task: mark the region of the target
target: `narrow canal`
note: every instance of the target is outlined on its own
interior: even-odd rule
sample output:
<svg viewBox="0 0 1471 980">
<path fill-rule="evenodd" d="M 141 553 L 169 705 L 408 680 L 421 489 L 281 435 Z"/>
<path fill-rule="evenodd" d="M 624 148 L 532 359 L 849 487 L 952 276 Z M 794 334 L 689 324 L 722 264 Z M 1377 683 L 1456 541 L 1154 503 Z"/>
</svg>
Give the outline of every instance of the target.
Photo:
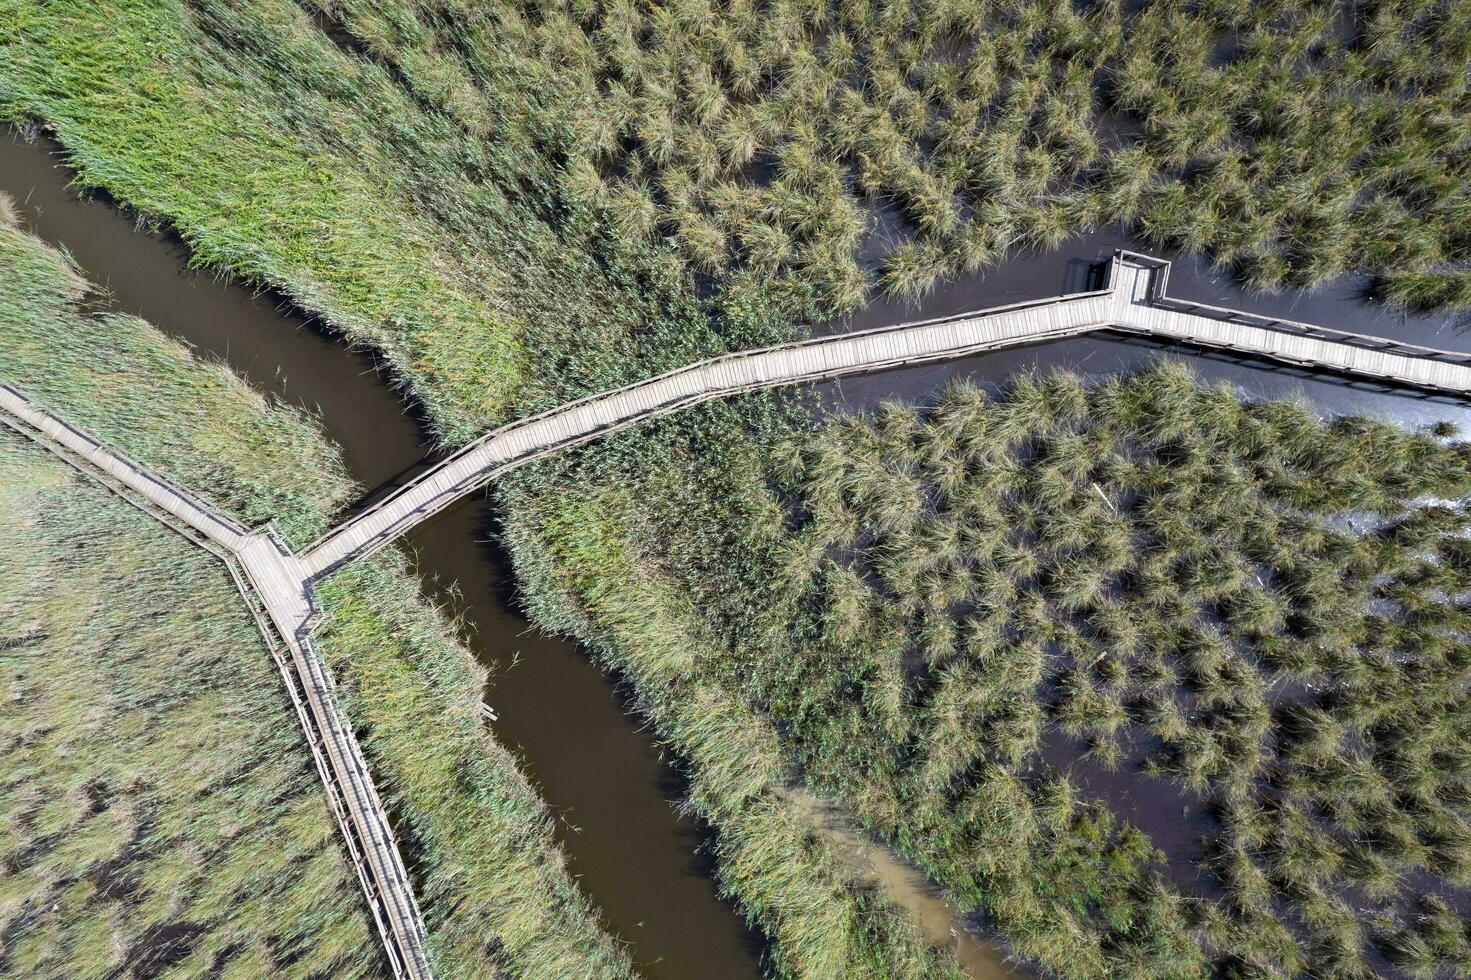
<svg viewBox="0 0 1471 980">
<path fill-rule="evenodd" d="M 698 853 L 703 828 L 678 816 L 671 804 L 682 792 L 676 774 L 660 760 L 652 733 L 624 710 L 625 696 L 571 644 L 539 633 L 516 611 L 508 564 L 493 542 L 487 507 L 473 497 L 415 530 L 409 539 L 426 587 L 463 614 L 469 648 L 496 671 L 487 698 L 500 713 L 496 734 L 520 753 L 532 778 L 559 817 L 559 835 L 581 884 L 631 949 L 641 973 L 652 978 L 747 978 L 759 975 L 761 941 L 716 894 L 709 868 Z M 261 295 L 186 269 L 187 253 L 175 239 L 139 233 L 129 218 L 103 201 L 78 201 L 49 144 L 20 142 L 0 129 L 0 188 L 16 198 L 31 230 L 70 251 L 90 277 L 109 286 L 115 308 L 145 317 L 169 333 L 223 359 L 257 387 L 317 412 L 360 484 L 381 489 L 419 468 L 429 447 L 418 417 L 367 352 L 352 352 L 269 293 Z M 828 411 L 857 411 L 889 398 L 928 400 L 951 378 L 964 377 L 995 388 L 1015 371 L 1067 367 L 1094 377 L 1139 367 L 1163 352 L 1142 341 L 1098 336 L 1039 345 L 942 364 L 888 371 L 818 387 Z M 1313 294 L 1249 295 L 1196 257 L 1174 257 L 1171 295 L 1451 349 L 1471 349 L 1464 323 L 1452 317 L 1406 317 L 1360 301 L 1363 283 L 1349 278 Z M 1103 231 L 1074 239 L 1052 254 L 1018 256 L 996 269 L 947 285 L 925 300 L 922 308 L 877 301 L 854 320 L 821 328 L 828 332 L 919 319 L 1088 288 L 1089 268 L 1116 246 L 1139 248 L 1117 232 Z M 1322 415 L 1360 412 L 1393 419 L 1410 427 L 1449 417 L 1471 432 L 1471 408 L 1351 387 L 1254 362 L 1175 350 L 1167 356 L 1188 356 L 1202 377 L 1226 379 L 1252 397 L 1302 396 Z M 1058 745 L 1048 756 L 1156 839 L 1184 875 L 1200 826 L 1184 818 L 1174 797 L 1123 775 L 1091 767 L 1068 746 Z M 826 826 L 854 867 L 911 907 L 929 932 L 942 936 L 951 928 L 950 911 L 920 877 L 813 802 L 816 822 Z M 954 940 L 968 973 L 988 979 L 1011 974 L 993 946 L 964 934 Z"/>
<path fill-rule="evenodd" d="M 642 976 L 675 980 L 748 980 L 759 976 L 762 943 L 731 904 L 720 899 L 699 848 L 705 831 L 672 807 L 682 792 L 675 774 L 661 759 L 652 733 L 624 709 L 624 694 L 572 644 L 538 633 L 515 609 L 508 565 L 490 543 L 483 498 L 473 497 L 415 532 L 410 541 L 427 588 L 458 582 L 467 629 L 463 638 L 475 655 L 495 669 L 487 697 L 501 715 L 495 733 L 522 756 L 529 774 L 558 817 L 558 834 L 582 886 L 632 952 Z M 427 432 L 368 353 L 352 352 L 269 293 L 261 295 L 187 268 L 186 248 L 170 237 L 140 233 L 130 218 L 104 201 L 79 201 L 50 143 L 26 143 L 0 127 L 0 189 L 16 199 L 29 230 L 69 251 L 91 279 L 109 287 L 114 309 L 142 316 L 171 335 L 224 360 L 256 387 L 318 413 L 329 436 L 342 447 L 351 475 L 366 487 L 380 487 L 413 471 L 429 449 Z"/>
</svg>

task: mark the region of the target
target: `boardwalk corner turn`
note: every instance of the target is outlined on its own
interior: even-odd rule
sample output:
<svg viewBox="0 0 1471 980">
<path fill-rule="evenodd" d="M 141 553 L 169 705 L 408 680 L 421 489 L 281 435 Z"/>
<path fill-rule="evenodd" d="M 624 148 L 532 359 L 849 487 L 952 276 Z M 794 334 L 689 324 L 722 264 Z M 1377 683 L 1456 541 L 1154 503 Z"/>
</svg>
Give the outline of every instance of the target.
<svg viewBox="0 0 1471 980">
<path fill-rule="evenodd" d="M 1169 298 L 1167 293 L 1169 262 L 1120 250 L 1110 260 L 1105 288 L 954 316 L 819 338 L 725 355 L 587 398 L 491 431 L 295 554 L 269 528 L 253 531 L 49 413 L 13 388 L 0 384 L 0 421 L 44 446 L 225 561 L 278 662 L 397 977 L 429 978 L 423 921 L 401 856 L 363 755 L 333 699 L 334 682 L 309 637 L 317 619 L 313 582 L 393 541 L 420 523 L 514 467 L 633 424 L 711 400 L 768 388 L 967 356 L 991 350 L 1070 337 L 1104 329 L 1249 354 L 1321 371 L 1367 377 L 1466 398 L 1471 391 L 1471 356 Z"/>
</svg>

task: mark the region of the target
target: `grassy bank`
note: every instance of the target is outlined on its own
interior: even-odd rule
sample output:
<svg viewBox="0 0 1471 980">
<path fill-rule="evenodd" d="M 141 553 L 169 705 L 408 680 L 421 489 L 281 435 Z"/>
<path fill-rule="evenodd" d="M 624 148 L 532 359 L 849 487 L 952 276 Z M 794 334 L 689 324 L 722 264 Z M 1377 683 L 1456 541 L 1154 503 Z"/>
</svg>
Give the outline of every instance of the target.
<svg viewBox="0 0 1471 980">
<path fill-rule="evenodd" d="M 0 713 L 0 809 L 7 815 L 0 838 L 0 972 L 8 976 L 77 977 L 170 973 L 179 977 L 284 975 L 353 977 L 379 974 L 376 934 L 277 672 L 239 595 L 218 561 L 81 476 L 60 460 L 7 431 L 0 435 L 0 484 L 8 518 L 0 524 L 0 657 L 7 687 Z"/>
<path fill-rule="evenodd" d="M 53 125 L 86 181 L 174 224 L 200 259 L 280 287 L 356 339 L 381 347 L 449 441 L 463 440 L 495 420 L 725 348 L 790 334 L 795 317 L 862 304 L 871 285 L 916 296 L 942 277 L 983 267 L 1013 247 L 1053 245 L 1075 229 L 1121 219 L 1154 240 L 1204 250 L 1259 285 L 1319 282 L 1347 268 L 1376 273 L 1385 296 L 1418 306 L 1465 303 L 1465 11 L 1443 4 L 1161 4 L 1125 16 L 1116 4 L 617 4 L 293 3 L 148 2 L 38 5 L 0 1 L 0 111 Z M 761 484 L 769 437 L 786 423 L 746 404 L 698 410 L 518 474 L 501 497 L 517 567 L 538 620 L 582 638 L 628 677 L 690 775 L 692 802 L 717 826 L 723 881 L 770 934 L 788 972 L 832 975 L 891 950 L 896 974 L 917 968 L 906 943 L 861 930 L 867 897 L 835 878 L 794 829 L 764 832 L 781 850 L 758 851 L 760 820 L 790 821 L 766 785 L 802 778 L 840 799 L 929 867 L 963 904 L 988 907 L 1021 947 L 1084 974 L 1116 969 L 1191 973 L 1228 949 L 1212 922 L 1152 883 L 1150 846 L 1058 780 L 1030 782 L 1002 765 L 974 774 L 965 767 L 991 748 L 963 743 L 978 711 L 1020 750 L 1044 716 L 1019 690 L 1027 675 L 996 682 L 1016 714 L 996 717 L 956 682 L 957 702 L 927 721 L 945 751 L 899 781 L 897 752 L 917 739 L 907 659 L 858 658 L 865 634 L 841 645 L 795 601 L 814 583 L 841 590 L 844 576 L 821 565 L 822 535 L 785 541 Z M 1113 750 L 1087 714 L 1079 725 L 1101 761 Z M 943 650 L 947 631 L 939 617 L 912 624 Z M 783 657 L 811 688 L 769 676 Z M 1264 961 L 1286 967 L 1295 955 L 1282 940 Z M 1445 946 L 1439 924 L 1416 941 Z"/>
<path fill-rule="evenodd" d="M 276 672 L 222 566 L 27 448 L 7 443 L 3 477 L 19 506 L 5 526 L 6 665 L 14 688 L 4 712 L 14 822 L 8 832 L 5 954 L 48 975 L 99 975 L 141 945 L 174 943 L 201 976 L 228 959 L 241 974 L 340 975 L 377 971 L 374 936 Z M 444 616 L 423 600 L 402 558 L 387 556 L 335 576 L 320 590 L 326 616 L 319 637 L 416 877 L 435 965 L 444 975 L 627 976 L 629 964 L 567 874 L 544 807 L 510 755 L 483 732 L 474 714 L 485 680 Z M 339 501 L 356 492 L 313 422 L 292 409 L 268 403 L 219 365 L 202 362 L 137 318 L 86 312 L 87 288 L 62 256 L 10 225 L 0 226 L 0 375 L 73 421 L 251 523 L 275 516 L 293 538 L 314 535 Z M 65 963 L 94 965 L 74 973 L 46 956 L 77 957 Z"/>
<path fill-rule="evenodd" d="M 66 144 L 84 180 L 101 184 L 120 200 L 171 220 L 200 258 L 279 285 L 355 338 L 381 346 L 450 440 L 478 431 L 514 397 L 522 411 L 729 345 L 753 344 L 777 335 L 781 318 L 754 293 L 714 324 L 705 317 L 667 248 L 624 243 L 615 229 L 572 205 L 538 197 L 550 165 L 515 142 L 487 144 L 423 105 L 386 67 L 341 49 L 302 12 L 286 4 L 184 6 L 165 3 L 110 7 L 117 29 L 110 44 L 96 45 L 87 10 L 22 6 L 7 23 L 5 70 L 0 70 L 0 101 L 11 115 L 49 121 Z M 794 901 L 732 887 L 781 949 L 801 950 L 810 934 L 828 934 L 838 946 L 806 959 L 830 974 L 860 942 L 820 921 L 836 915 L 858 930 L 867 915 L 889 922 L 897 975 L 929 956 L 909 942 L 910 927 L 826 859 L 815 859 L 812 888 L 824 901 Z M 422 229 L 436 251 L 430 260 L 375 233 L 380 224 Z M 473 310 L 455 308 L 456 290 L 439 291 L 442 276 L 480 291 Z M 697 768 L 695 794 L 717 798 L 724 790 Z M 181 155 L 160 154 L 150 131 L 169 131 Z M 530 376 L 507 377 L 504 367 L 527 357 L 538 366 Z M 788 851 L 816 846 L 792 829 Z M 891 944 L 867 943 L 866 957 L 883 956 Z M 224 116 L 240 122 L 226 138 L 218 130 Z M 777 820 L 796 827 L 792 817 L 768 800 Z M 518 350 L 502 350 L 495 337 L 515 337 Z M 303 535 L 314 520 L 290 515 Z M 742 438 L 739 427 L 726 426 L 722 438 Z M 515 280 L 498 296 L 489 293 L 509 276 Z M 756 717 L 744 720 L 768 738 Z"/>
</svg>

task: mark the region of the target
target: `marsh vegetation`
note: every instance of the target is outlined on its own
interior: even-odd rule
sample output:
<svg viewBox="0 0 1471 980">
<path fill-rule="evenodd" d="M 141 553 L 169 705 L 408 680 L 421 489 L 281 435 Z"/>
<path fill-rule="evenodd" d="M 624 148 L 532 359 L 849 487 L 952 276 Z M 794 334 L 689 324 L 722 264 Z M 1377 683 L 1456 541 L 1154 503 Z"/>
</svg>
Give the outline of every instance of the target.
<svg viewBox="0 0 1471 980">
<path fill-rule="evenodd" d="M 1471 18 L 1462 4 L 1426 2 L 1350 4 L 1274 0 L 1260 3 L 956 2 L 844 0 L 590 2 L 500 5 L 482 18 L 498 41 L 513 37 L 535 53 L 563 97 L 562 190 L 572 201 L 610 200 L 611 219 L 629 236 L 672 236 L 688 266 L 722 283 L 744 285 L 771 279 L 814 292 L 830 313 L 862 306 L 873 282 L 889 294 L 918 298 L 936 282 L 987 266 L 1016 247 L 1050 248 L 1078 231 L 1121 221 L 1148 242 L 1204 252 L 1258 288 L 1316 285 L 1352 269 L 1379 273 L 1382 297 L 1415 307 L 1471 306 L 1466 181 L 1471 135 L 1464 104 Z M 397 60 L 416 89 L 462 119 L 475 91 L 476 45 L 450 47 L 470 12 L 445 3 L 418 6 L 414 20 L 384 12 L 354 12 L 348 21 L 373 51 Z M 878 210 L 898 219 L 874 242 Z"/>
<path fill-rule="evenodd" d="M 183 977 L 264 975 L 285 968 L 293 977 L 378 975 L 377 938 L 279 676 L 238 593 L 217 560 L 81 476 L 60 460 L 6 430 L 0 437 L 0 492 L 7 503 L 0 534 L 0 664 L 4 677 L 0 727 L 0 972 L 11 977 L 86 977 L 170 974 Z"/>
<path fill-rule="evenodd" d="M 1427 975 L 1465 967 L 1465 877 L 1457 856 L 1468 831 L 1462 744 L 1466 736 L 1467 579 L 1464 558 L 1471 452 L 1446 426 L 1415 433 L 1360 417 L 1324 422 L 1297 403 L 1246 403 L 1228 387 L 1202 385 L 1179 365 L 1088 386 L 1069 374 L 1016 378 L 1000 399 L 960 385 L 926 408 L 894 404 L 871 416 L 846 417 L 733 461 L 707 509 L 682 527 L 681 506 L 645 483 L 596 495 L 576 521 L 548 520 L 543 502 L 512 496 L 550 546 L 520 566 L 549 623 L 583 631 L 623 670 L 668 674 L 741 702 L 746 723 L 777 738 L 787 771 L 854 813 L 945 885 L 955 906 L 985 913 L 1020 954 L 1069 976 L 1366 974 L 1390 962 Z M 1143 792 L 1186 802 L 1208 829 L 1198 857 L 1167 853 L 1068 775 L 1067 759 L 1130 775 Z M 662 729 L 742 774 L 750 734 L 701 741 L 675 713 L 687 697 L 634 675 Z M 611 529 L 632 526 L 639 571 L 609 564 Z M 561 481 L 589 464 L 564 461 Z"/>
<path fill-rule="evenodd" d="M 1414 975 L 1471 968 L 1465 908 L 1471 812 L 1466 668 L 1471 665 L 1471 565 L 1467 565 L 1471 448 L 1446 428 L 1412 434 L 1362 417 L 1322 422 L 1299 404 L 1242 402 L 1230 388 L 1202 386 L 1181 366 L 1167 365 L 1086 388 L 1076 376 L 1017 377 L 994 403 L 978 388 L 957 384 L 924 410 L 892 403 L 873 415 L 836 419 L 777 459 L 766 527 L 774 565 L 772 629 L 785 635 L 728 679 L 779 720 L 807 780 L 855 806 L 873 828 L 904 844 L 965 903 L 986 909 L 1020 950 L 1071 975 L 1182 975 L 1215 968 L 1255 975 L 1367 975 L 1381 955 Z M 1041 760 L 1044 742 L 1059 733 L 1103 769 L 1125 768 L 1170 785 L 1214 817 L 1199 871 L 1202 887 L 1176 887 L 1150 839 Z"/>
<path fill-rule="evenodd" d="M 791 337 L 795 319 L 854 308 L 878 287 L 904 297 L 1021 247 L 1049 247 L 1076 229 L 1122 220 L 1146 239 L 1203 251 L 1259 286 L 1312 285 L 1350 268 L 1376 273 L 1382 297 L 1413 306 L 1466 304 L 1466 10 L 1451 3 L 1070 4 L 742 3 L 177 2 L 33 4 L 0 0 L 0 113 L 54 126 L 84 181 L 174 225 L 200 261 L 279 288 L 355 340 L 381 349 L 447 442 L 462 442 L 497 421 L 727 348 Z M 775 791 L 794 778 L 822 788 L 923 864 L 964 907 L 986 907 L 1021 949 L 1085 973 L 1194 970 L 1221 960 L 1274 969 L 1342 964 L 1382 947 L 1411 965 L 1460 956 L 1447 914 L 1379 892 L 1387 923 L 1341 917 L 1348 855 L 1281 878 L 1276 838 L 1246 845 L 1237 867 L 1270 901 L 1248 914 L 1154 884 L 1152 846 L 1070 785 L 1033 771 L 1034 732 L 1071 730 L 1100 764 L 1143 765 L 1211 805 L 1241 784 L 1271 832 L 1312 821 L 1313 842 L 1375 819 L 1449 835 L 1450 822 L 1392 791 L 1387 808 L 1319 812 L 1317 771 L 1276 706 L 1285 693 L 1375 690 L 1331 642 L 1296 638 L 1297 618 L 1249 649 L 1248 610 L 1213 604 L 1296 588 L 1308 628 L 1334 618 L 1307 597 L 1379 589 L 1332 563 L 1341 537 L 1374 542 L 1327 519 L 1385 506 L 1378 523 L 1396 522 L 1427 476 L 1408 464 L 1463 457 L 1431 439 L 1369 427 L 1371 445 L 1407 446 L 1400 470 L 1357 458 L 1354 439 L 1293 418 L 1344 453 L 1285 505 L 1274 487 L 1298 487 L 1301 446 L 1273 449 L 1282 471 L 1216 473 L 1198 445 L 1235 445 L 1243 429 L 1190 428 L 1180 464 L 1207 493 L 1258 501 L 1278 522 L 1188 536 L 1162 553 L 1122 487 L 1170 497 L 1169 458 L 1092 492 L 1091 394 L 1077 417 L 1063 404 L 1050 430 L 1019 428 L 995 508 L 1020 522 L 966 541 L 936 507 L 943 487 L 983 488 L 975 474 L 899 467 L 829 520 L 803 450 L 780 475 L 781 495 L 756 480 L 796 414 L 765 399 L 700 409 L 518 473 L 498 497 L 527 605 L 542 624 L 577 636 L 626 679 L 689 780 L 688 805 L 711 821 L 722 884 L 771 938 L 775 969 L 791 974 L 918 973 L 946 969 L 807 835 Z M 1399 623 L 1380 604 L 1444 611 L 1409 570 L 1353 619 L 1385 618 L 1362 660 L 1403 701 L 1420 667 L 1390 655 Z M 1098 657 L 1129 624 L 1099 605 L 1158 580 L 1144 627 L 1182 617 L 1176 646 Z M 1377 731 L 1350 729 L 1335 744 L 1353 774 L 1380 766 Z M 1271 541 L 1289 544 L 1307 581 L 1254 577 Z M 1111 422 L 1099 427 L 1146 456 L 1173 444 Z M 1097 555 L 1074 540 L 1092 531 L 1090 494 L 1115 540 Z M 967 657 L 973 621 L 1017 657 Z M 1427 865 L 1427 851 L 1379 849 L 1394 876 Z M 932 415 L 897 412 L 889 424 L 917 444 Z M 881 631 L 841 639 L 844 601 Z M 984 553 L 994 567 L 982 584 L 960 591 Z M 1054 435 L 1065 436 L 1056 465 L 1035 463 Z M 381 675 L 413 688 L 409 658 Z M 1156 718 L 1136 701 L 1174 690 Z M 1015 599 L 984 617 L 981 595 Z M 1309 776 L 1272 783 L 1289 763 Z"/>
<path fill-rule="evenodd" d="M 0 973 L 42 976 L 100 976 L 172 963 L 188 975 L 377 975 L 377 941 L 276 668 L 222 565 L 41 451 L 7 438 L 0 470 L 7 505 L 0 573 L 0 656 L 7 692 L 1 708 L 7 820 L 0 848 Z M 319 591 L 325 614 L 319 637 L 417 883 L 436 968 L 455 975 L 623 976 L 630 964 L 568 875 L 546 810 L 512 755 L 485 733 L 475 714 L 486 678 L 457 640 L 454 624 L 422 598 L 402 556 L 387 555 L 334 576 Z M 311 418 L 252 391 L 224 367 L 195 356 L 139 319 L 90 308 L 98 295 L 61 254 L 7 223 L 0 226 L 0 377 L 250 524 L 273 519 L 298 543 L 323 530 L 329 511 L 357 493 Z"/>
</svg>

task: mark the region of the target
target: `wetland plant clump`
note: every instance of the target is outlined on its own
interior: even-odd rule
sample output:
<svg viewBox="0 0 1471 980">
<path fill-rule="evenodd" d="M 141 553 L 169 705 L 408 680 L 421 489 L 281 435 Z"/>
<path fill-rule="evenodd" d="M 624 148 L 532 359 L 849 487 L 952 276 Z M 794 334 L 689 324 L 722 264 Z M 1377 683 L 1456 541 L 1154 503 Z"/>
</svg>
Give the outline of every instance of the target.
<svg viewBox="0 0 1471 980">
<path fill-rule="evenodd" d="M 0 863 L 0 975 L 21 977 L 272 974 L 288 963 L 298 976 L 378 976 L 376 934 L 279 676 L 242 600 L 217 560 L 84 478 L 50 454 L 6 430 L 0 436 L 0 485 L 8 518 L 0 524 L 0 664 L 5 684 L 0 709 Z"/>
<path fill-rule="evenodd" d="M 464 442 L 491 424 L 706 355 L 792 335 L 793 319 L 861 306 L 874 283 L 909 297 L 1021 247 L 1051 247 L 1070 231 L 1120 219 L 1151 241 L 1203 250 L 1259 287 L 1315 283 L 1348 268 L 1376 272 L 1383 297 L 1412 307 L 1459 304 L 1466 268 L 1465 10 L 1453 4 L 700 3 L 227 2 L 1 3 L 0 114 L 53 125 L 83 181 L 175 226 L 200 261 L 279 288 L 357 341 L 381 348 L 448 442 Z M 1115 450 L 1089 483 L 1104 520 L 1071 503 L 1097 449 L 1080 426 L 1095 407 L 1079 384 L 1017 386 L 999 416 L 970 392 L 942 430 L 966 447 L 978 416 L 1002 449 L 1060 436 L 1042 473 L 1028 455 L 996 450 L 994 467 L 944 465 L 943 442 L 897 471 L 857 458 L 876 478 L 851 498 L 849 459 L 798 451 L 766 488 L 770 452 L 748 426 L 765 399 L 701 408 L 515 474 L 498 497 L 528 605 L 542 623 L 577 635 L 626 676 L 691 778 L 690 802 L 716 826 L 722 882 L 769 934 L 783 971 L 913 974 L 932 967 L 902 941 L 902 919 L 844 880 L 768 786 L 807 774 L 947 885 L 959 905 L 988 908 L 1022 951 L 1081 974 L 1189 973 L 1210 960 L 1241 974 L 1400 942 L 1406 961 L 1448 945 L 1438 917 L 1383 898 L 1386 919 L 1334 931 L 1337 872 L 1324 871 L 1310 922 L 1250 929 L 1236 906 L 1270 917 L 1290 881 L 1264 863 L 1286 853 L 1295 891 L 1331 858 L 1264 833 L 1259 844 L 1210 852 L 1236 904 L 1205 903 L 1153 881 L 1150 844 L 1070 783 L 1029 769 L 1046 739 L 1074 739 L 1099 766 L 1140 766 L 1147 731 L 1155 778 L 1207 797 L 1274 772 L 1288 746 L 1250 732 L 1287 730 L 1274 705 L 1233 698 L 1247 665 L 1305 691 L 1357 669 L 1330 604 L 1310 601 L 1338 566 L 1317 554 L 1314 507 L 1362 508 L 1363 482 L 1279 467 L 1252 477 L 1296 508 L 1250 524 L 1252 545 L 1282 565 L 1281 579 L 1252 593 L 1258 562 L 1175 517 L 1164 503 L 1124 520 L 1119 487 L 1153 486 L 1169 463 Z M 1352 862 L 1367 894 L 1389 895 L 1423 856 L 1454 852 L 1385 817 Z M 225 501 L 319 528 L 329 494 L 265 503 L 247 460 L 234 462 Z M 1141 563 L 1135 526 L 1148 516 L 1176 546 Z M 1319 429 L 1287 419 L 1281 452 L 1307 453 Z M 973 510 L 936 521 L 934 499 L 969 487 Z M 929 431 L 935 415 L 893 411 L 882 432 Z M 1233 640 L 1185 631 L 1209 602 Z M 1182 622 L 1165 656 L 1138 623 Z M 1154 440 L 1192 422 L 1143 412 Z M 1383 603 L 1422 602 L 1412 576 Z M 1139 696 L 1144 683 L 1190 692 L 1172 699 Z M 1368 799 L 1353 766 L 1330 777 Z M 783 659 L 808 688 L 770 676 Z M 898 535 L 923 545 L 912 553 L 878 544 Z M 1297 824 L 1267 801 L 1272 829 Z M 432 742 L 429 707 L 412 737 Z M 1378 644 L 1407 627 L 1387 617 Z M 1338 742 L 1367 752 L 1362 731 Z M 95 43 L 104 19 L 116 43 Z"/>
<path fill-rule="evenodd" d="M 1314 286 L 1351 269 L 1380 274 L 1382 295 L 1419 308 L 1471 307 L 1471 241 L 1464 233 L 1471 126 L 1464 102 L 1471 16 L 1456 3 L 1085 3 L 817 2 L 610 2 L 503 4 L 484 16 L 496 45 L 511 39 L 539 69 L 553 68 L 558 127 L 543 151 L 567 162 L 562 179 L 568 198 L 607 197 L 616 222 L 677 241 L 681 258 L 702 274 L 738 287 L 772 277 L 813 293 L 830 312 L 844 313 L 864 303 L 866 280 L 894 296 L 916 298 L 943 279 L 986 265 L 1014 247 L 1050 248 L 1076 232 L 1118 221 L 1153 243 L 1204 252 L 1256 287 Z M 348 8 L 338 15 L 350 31 L 386 36 L 382 45 L 417 90 L 435 79 L 422 58 L 460 69 L 464 35 L 456 3 L 432 13 L 388 18 Z M 469 64 L 488 56 L 472 39 Z"/>
<path fill-rule="evenodd" d="M 0 489 L 8 518 L 0 524 L 0 756 L 0 812 L 0 974 L 18 976 L 156 975 L 167 967 L 180 976 L 380 976 L 377 937 L 276 668 L 223 565 L 38 448 L 10 436 L 0 441 Z M 568 873 L 546 809 L 511 753 L 487 734 L 474 714 L 486 681 L 443 614 L 423 599 L 403 557 L 385 554 L 335 575 L 318 590 L 324 613 L 319 639 L 416 879 L 434 966 L 444 975 L 628 976 L 628 954 L 607 934 Z M 297 543 L 315 537 L 335 508 L 358 493 L 314 421 L 292 407 L 266 400 L 219 364 L 206 362 L 137 318 L 89 311 L 87 283 L 64 256 L 10 224 L 0 226 L 0 378 L 252 525 L 272 519 Z"/>
<path fill-rule="evenodd" d="M 966 906 L 986 910 L 1020 951 L 1070 976 L 1177 975 L 1208 969 L 1272 974 L 1366 975 L 1382 955 L 1420 976 L 1453 969 L 1466 958 L 1471 735 L 1467 669 L 1471 666 L 1471 445 L 1358 417 L 1322 422 L 1297 403 L 1244 403 L 1228 386 L 1207 387 L 1176 363 L 1088 386 L 1071 374 L 1015 377 L 999 399 L 961 383 L 922 411 L 893 404 L 871 415 L 833 419 L 774 455 L 770 486 L 753 488 L 770 520 L 752 537 L 767 542 L 777 607 L 760 612 L 767 639 L 725 681 L 773 717 L 808 782 L 842 801 L 928 868 Z M 1188 855 L 1166 854 L 1068 777 L 1075 768 L 1120 771 L 1210 817 L 1196 868 Z"/>
<path fill-rule="evenodd" d="M 764 398 L 693 410 L 683 426 L 617 436 L 601 451 L 530 467 L 510 482 L 508 525 L 517 565 L 540 621 L 582 637 L 635 683 L 643 706 L 698 773 L 696 806 L 732 841 L 766 781 L 795 780 L 849 810 L 943 885 L 956 908 L 985 914 L 1016 953 L 1066 977 L 1363 974 L 1418 955 L 1446 974 L 1460 959 L 1467 891 L 1459 853 L 1469 828 L 1463 753 L 1471 733 L 1467 697 L 1471 448 L 1443 424 L 1414 433 L 1362 417 L 1323 421 L 1295 402 L 1250 402 L 1170 362 L 1090 386 L 1070 374 L 1015 377 L 1000 397 L 960 384 L 926 407 L 897 405 L 739 444 L 726 430 L 763 412 Z M 1115 808 L 1148 797 L 1194 830 L 1159 843 Z M 686 444 L 744 446 L 695 477 L 668 474 L 700 459 Z M 713 738 L 695 691 L 720 699 L 724 728 Z M 556 489 L 585 477 L 595 491 L 570 507 Z M 699 514 L 686 518 L 688 481 L 702 488 Z M 756 743 L 770 763 L 748 767 Z M 1450 910 L 1434 918 L 1419 895 Z M 671 469 L 637 463 L 668 456 Z"/>
</svg>

